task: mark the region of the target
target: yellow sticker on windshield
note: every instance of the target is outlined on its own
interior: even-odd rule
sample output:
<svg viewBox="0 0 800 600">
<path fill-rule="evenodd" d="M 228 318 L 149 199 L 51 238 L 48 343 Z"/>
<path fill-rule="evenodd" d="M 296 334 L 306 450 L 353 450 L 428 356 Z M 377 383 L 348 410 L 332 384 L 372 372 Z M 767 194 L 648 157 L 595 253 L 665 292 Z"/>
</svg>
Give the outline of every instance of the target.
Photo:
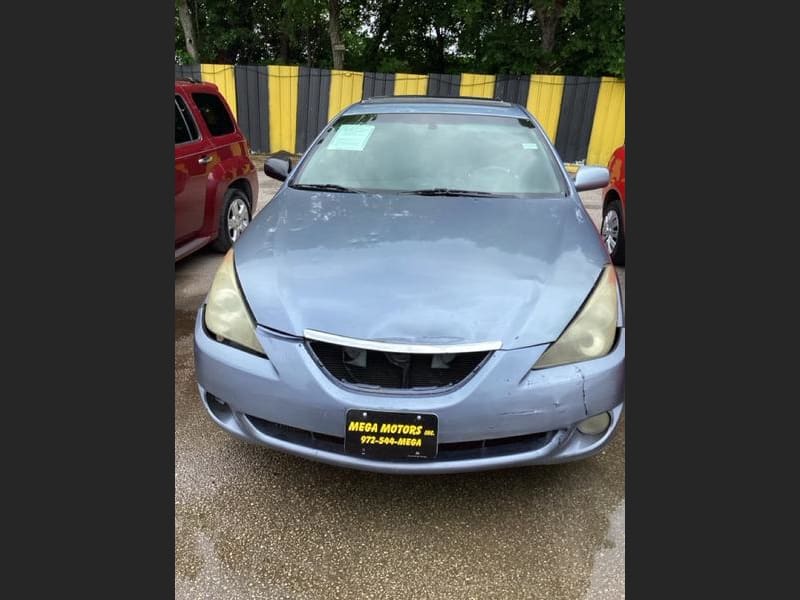
<svg viewBox="0 0 800 600">
<path fill-rule="evenodd" d="M 346 124 L 339 127 L 327 147 L 330 150 L 337 150 L 362 151 L 366 145 L 374 130 L 375 125 L 357 124 Z"/>
</svg>

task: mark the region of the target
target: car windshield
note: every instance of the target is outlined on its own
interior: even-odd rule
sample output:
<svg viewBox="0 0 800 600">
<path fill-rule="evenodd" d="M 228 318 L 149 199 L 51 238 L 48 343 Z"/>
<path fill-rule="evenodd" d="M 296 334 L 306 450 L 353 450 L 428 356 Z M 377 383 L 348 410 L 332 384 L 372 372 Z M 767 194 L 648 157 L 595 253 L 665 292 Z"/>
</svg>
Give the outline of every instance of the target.
<svg viewBox="0 0 800 600">
<path fill-rule="evenodd" d="M 529 119 L 478 115 L 427 113 L 379 113 L 342 116 L 327 131 L 289 184 L 294 187 L 309 189 L 316 187 L 336 191 L 363 191 L 457 195 L 474 191 L 481 195 L 563 195 L 566 189 L 555 158 L 545 142 L 541 132 Z"/>
</svg>

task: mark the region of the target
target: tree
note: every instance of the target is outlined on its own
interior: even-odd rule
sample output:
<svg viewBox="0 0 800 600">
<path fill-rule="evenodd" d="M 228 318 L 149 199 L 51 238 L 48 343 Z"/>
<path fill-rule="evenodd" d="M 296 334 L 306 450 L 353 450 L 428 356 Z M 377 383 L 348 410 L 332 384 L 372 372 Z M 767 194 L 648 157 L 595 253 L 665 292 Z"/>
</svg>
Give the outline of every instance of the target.
<svg viewBox="0 0 800 600">
<path fill-rule="evenodd" d="M 176 0 L 181 25 L 183 29 L 184 38 L 186 50 L 190 58 L 194 62 L 199 62 L 198 54 L 195 43 L 196 37 L 192 20 L 186 0 Z"/>
<path fill-rule="evenodd" d="M 379 70 L 384 53 L 383 45 L 387 35 L 394 25 L 394 19 L 401 7 L 402 0 L 368 0 L 361 5 L 358 15 L 362 23 L 371 23 L 369 30 L 370 37 L 365 40 L 363 54 L 367 63 L 366 70 Z"/>
<path fill-rule="evenodd" d="M 541 46 L 543 51 L 547 54 L 553 54 L 555 47 L 555 41 L 557 29 L 566 4 L 566 0 L 540 0 L 533 3 L 536 17 L 539 23 L 541 31 Z"/>
<path fill-rule="evenodd" d="M 625 68 L 625 29 L 623 0 L 581 0 L 565 12 L 558 36 L 560 70 L 565 73 L 587 75 L 609 75 L 624 78 Z"/>
<path fill-rule="evenodd" d="M 329 0 L 329 31 L 333 60 L 333 69 L 343 69 L 344 55 L 344 45 L 342 42 L 340 27 L 340 0 Z"/>
<path fill-rule="evenodd" d="M 303 64 L 314 67 L 358 70 L 385 72 L 440 73 L 475 72 L 525 74 L 624 75 L 624 0 L 438 0 L 432 3 L 419 0 L 176 0 L 175 27 L 177 62 L 209 62 L 247 64 Z"/>
</svg>

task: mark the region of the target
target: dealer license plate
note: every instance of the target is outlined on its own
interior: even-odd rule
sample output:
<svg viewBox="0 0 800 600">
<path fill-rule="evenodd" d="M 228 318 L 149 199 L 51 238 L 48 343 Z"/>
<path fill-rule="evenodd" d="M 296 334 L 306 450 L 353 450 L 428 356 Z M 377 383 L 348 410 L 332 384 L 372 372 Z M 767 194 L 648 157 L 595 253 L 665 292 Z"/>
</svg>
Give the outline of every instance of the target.
<svg viewBox="0 0 800 600">
<path fill-rule="evenodd" d="M 347 412 L 345 431 L 345 452 L 371 458 L 390 459 L 415 458 L 420 459 L 433 458 L 437 455 L 438 415 L 432 414 L 407 412 L 403 413 L 372 411 L 354 409 Z"/>
</svg>

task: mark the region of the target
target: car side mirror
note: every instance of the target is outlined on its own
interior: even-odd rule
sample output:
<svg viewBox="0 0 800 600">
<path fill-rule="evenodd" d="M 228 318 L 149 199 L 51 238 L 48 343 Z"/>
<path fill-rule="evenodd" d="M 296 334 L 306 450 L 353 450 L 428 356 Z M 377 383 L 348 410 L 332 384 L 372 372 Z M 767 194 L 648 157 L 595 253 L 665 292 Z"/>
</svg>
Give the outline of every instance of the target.
<svg viewBox="0 0 800 600">
<path fill-rule="evenodd" d="M 581 166 L 578 170 L 575 177 L 575 186 L 577 191 L 583 191 L 603 188 L 608 185 L 610 178 L 609 170 L 605 167 L 595 166 Z"/>
<path fill-rule="evenodd" d="M 264 164 L 264 171 L 266 175 L 276 180 L 283 181 L 287 178 L 291 168 L 291 162 L 286 159 L 271 157 L 266 160 Z"/>
</svg>

